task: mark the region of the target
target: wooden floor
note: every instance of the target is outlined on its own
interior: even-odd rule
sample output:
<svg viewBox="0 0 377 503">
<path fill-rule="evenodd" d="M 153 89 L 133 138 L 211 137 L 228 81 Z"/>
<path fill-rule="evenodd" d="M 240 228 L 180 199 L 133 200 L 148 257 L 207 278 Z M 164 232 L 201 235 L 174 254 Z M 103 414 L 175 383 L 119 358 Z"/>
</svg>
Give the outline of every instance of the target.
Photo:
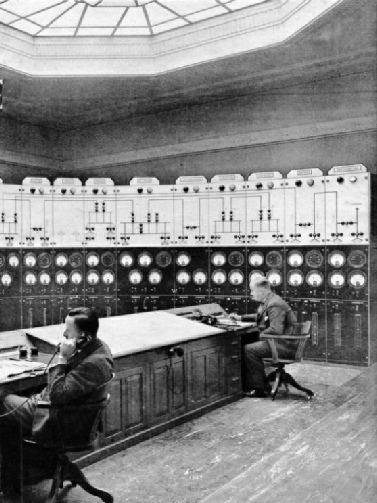
<svg viewBox="0 0 377 503">
<path fill-rule="evenodd" d="M 112 493 L 115 502 L 144 503 L 241 503 L 245 502 L 270 503 L 277 501 L 281 503 L 375 503 L 377 497 L 377 364 L 369 369 L 343 366 L 304 363 L 290 366 L 291 373 L 303 384 L 313 389 L 315 396 L 312 402 L 307 402 L 304 395 L 292 392 L 287 395 L 281 391 L 274 403 L 269 399 L 242 399 L 195 420 L 175 428 L 84 469 L 90 481 Z M 101 502 L 98 498 L 88 495 L 78 487 L 64 492 L 61 502 L 74 503 L 88 503 Z M 21 501 L 25 503 L 41 503 L 47 492 L 47 484 L 43 483 L 31 490 L 26 490 Z"/>
</svg>

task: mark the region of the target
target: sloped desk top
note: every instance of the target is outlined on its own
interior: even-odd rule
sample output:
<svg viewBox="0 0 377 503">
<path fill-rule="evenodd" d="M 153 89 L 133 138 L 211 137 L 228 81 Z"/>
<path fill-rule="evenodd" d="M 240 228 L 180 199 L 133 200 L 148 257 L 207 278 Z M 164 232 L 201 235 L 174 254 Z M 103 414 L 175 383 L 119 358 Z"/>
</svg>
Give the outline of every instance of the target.
<svg viewBox="0 0 377 503">
<path fill-rule="evenodd" d="M 114 358 L 150 350 L 155 348 L 172 345 L 196 339 L 224 333 L 224 330 L 184 318 L 162 311 L 153 311 L 149 312 L 104 318 L 99 319 L 99 326 L 98 337 L 108 344 L 112 352 Z M 42 327 L 23 330 L 25 334 L 33 336 L 33 343 L 37 344 L 38 339 L 55 347 L 63 340 L 64 324 Z"/>
</svg>

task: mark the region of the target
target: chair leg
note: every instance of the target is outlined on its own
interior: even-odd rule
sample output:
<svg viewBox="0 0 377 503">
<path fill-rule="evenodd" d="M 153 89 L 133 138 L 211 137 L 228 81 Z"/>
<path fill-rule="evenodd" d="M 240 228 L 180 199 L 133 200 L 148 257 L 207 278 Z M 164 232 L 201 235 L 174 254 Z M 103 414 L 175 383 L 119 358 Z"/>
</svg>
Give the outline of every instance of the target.
<svg viewBox="0 0 377 503">
<path fill-rule="evenodd" d="M 79 468 L 73 463 L 69 461 L 69 471 L 67 475 L 67 479 L 74 485 L 78 485 L 84 489 L 88 493 L 99 497 L 105 503 L 113 503 L 113 496 L 109 493 L 103 490 L 93 487 Z"/>
<path fill-rule="evenodd" d="M 58 462 L 53 479 L 49 495 L 47 501 L 46 499 L 46 503 L 54 503 L 56 502 L 56 498 L 60 489 L 62 485 L 62 474 L 63 466 L 61 462 Z"/>
<path fill-rule="evenodd" d="M 271 397 L 273 401 L 275 400 L 278 390 L 281 384 L 282 374 L 282 369 L 278 368 L 274 372 L 275 376 L 275 380 L 273 386 L 272 385 Z"/>
<path fill-rule="evenodd" d="M 308 400 L 311 400 L 314 395 L 313 391 L 300 385 L 295 380 L 289 373 L 285 372 L 284 377 L 284 381 L 288 384 L 292 386 L 301 391 L 305 392 L 307 395 Z"/>
</svg>

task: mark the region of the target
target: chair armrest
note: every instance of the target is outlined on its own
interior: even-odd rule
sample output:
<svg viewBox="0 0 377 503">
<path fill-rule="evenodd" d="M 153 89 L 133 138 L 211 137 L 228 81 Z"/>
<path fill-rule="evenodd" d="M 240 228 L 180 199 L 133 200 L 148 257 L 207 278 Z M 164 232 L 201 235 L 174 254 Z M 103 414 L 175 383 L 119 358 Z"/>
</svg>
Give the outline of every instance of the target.
<svg viewBox="0 0 377 503">
<path fill-rule="evenodd" d="M 310 334 L 297 335 L 282 335 L 264 334 L 262 333 L 259 335 L 260 339 L 269 339 L 286 340 L 299 341 L 301 340 L 310 338 Z"/>
</svg>

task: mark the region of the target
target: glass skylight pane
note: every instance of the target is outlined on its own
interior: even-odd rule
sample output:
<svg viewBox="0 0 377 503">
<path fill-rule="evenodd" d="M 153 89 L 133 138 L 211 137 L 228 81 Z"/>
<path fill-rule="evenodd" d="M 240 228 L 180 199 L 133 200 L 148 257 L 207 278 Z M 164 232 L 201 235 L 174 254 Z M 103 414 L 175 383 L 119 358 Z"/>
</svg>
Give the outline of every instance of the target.
<svg viewBox="0 0 377 503">
<path fill-rule="evenodd" d="M 145 17 L 143 9 L 130 8 L 125 16 L 122 21 L 120 26 L 132 26 L 136 27 L 137 26 L 146 27 L 148 26 L 147 21 Z"/>
<path fill-rule="evenodd" d="M 236 10 L 244 8 L 250 6 L 259 4 L 264 2 L 266 0 L 234 0 L 228 5 L 232 10 Z"/>
<path fill-rule="evenodd" d="M 4 24 L 7 24 L 19 18 L 18 17 L 17 15 L 11 14 L 0 9 L 0 22 Z"/>
<path fill-rule="evenodd" d="M 60 15 L 67 10 L 68 10 L 69 7 L 66 2 L 56 6 L 52 8 L 30 16 L 27 19 L 32 20 L 44 26 L 48 25 L 49 23 Z"/>
<path fill-rule="evenodd" d="M 177 14 L 185 16 L 192 13 L 213 7 L 219 6 L 215 0 L 159 0 L 161 4 L 166 6 L 177 12 Z"/>
<path fill-rule="evenodd" d="M 77 33 L 77 36 L 109 36 L 112 34 L 113 28 L 102 28 L 98 27 L 100 28 L 80 28 Z"/>
<path fill-rule="evenodd" d="M 21 16 L 26 16 L 33 13 L 59 3 L 59 0 L 10 0 L 3 5 L 6 9 L 12 12 Z"/>
<path fill-rule="evenodd" d="M 162 7 L 157 4 L 153 3 L 146 6 L 146 9 L 148 13 L 151 24 L 154 25 L 176 18 L 176 16 L 170 11 L 169 10 Z"/>
<path fill-rule="evenodd" d="M 137 27 L 135 28 L 129 27 L 127 28 L 118 28 L 115 33 L 115 35 L 120 36 L 135 36 L 150 35 L 150 33 L 149 28 Z"/>
<path fill-rule="evenodd" d="M 70 36 L 68 37 L 74 36 L 76 29 L 76 27 L 72 28 L 47 28 L 38 34 L 38 36 L 52 37 L 57 36 L 55 37 Z"/>
<path fill-rule="evenodd" d="M 194 22 L 209 18 L 229 12 L 223 7 L 218 6 L 214 8 L 199 12 L 195 14 L 189 15 L 186 16 L 187 19 L 193 22 Z"/>
<path fill-rule="evenodd" d="M 123 8 L 88 8 L 81 23 L 81 26 L 89 27 L 100 26 L 110 26 L 115 27 L 123 14 L 125 9 Z"/>
<path fill-rule="evenodd" d="M 75 7 L 71 9 L 60 17 L 55 21 L 53 26 L 56 27 L 68 27 L 77 26 L 80 20 L 84 6 L 83 4 L 76 4 Z"/>
<path fill-rule="evenodd" d="M 19 20 L 12 24 L 12 28 L 13 27 L 27 33 L 31 35 L 33 35 L 39 31 L 40 30 L 39 26 L 26 20 Z"/>
<path fill-rule="evenodd" d="M 189 24 L 189 23 L 180 18 L 177 18 L 177 19 L 161 24 L 154 26 L 153 27 L 153 33 L 158 34 L 156 33 L 161 33 L 167 31 L 184 26 Z"/>
</svg>

